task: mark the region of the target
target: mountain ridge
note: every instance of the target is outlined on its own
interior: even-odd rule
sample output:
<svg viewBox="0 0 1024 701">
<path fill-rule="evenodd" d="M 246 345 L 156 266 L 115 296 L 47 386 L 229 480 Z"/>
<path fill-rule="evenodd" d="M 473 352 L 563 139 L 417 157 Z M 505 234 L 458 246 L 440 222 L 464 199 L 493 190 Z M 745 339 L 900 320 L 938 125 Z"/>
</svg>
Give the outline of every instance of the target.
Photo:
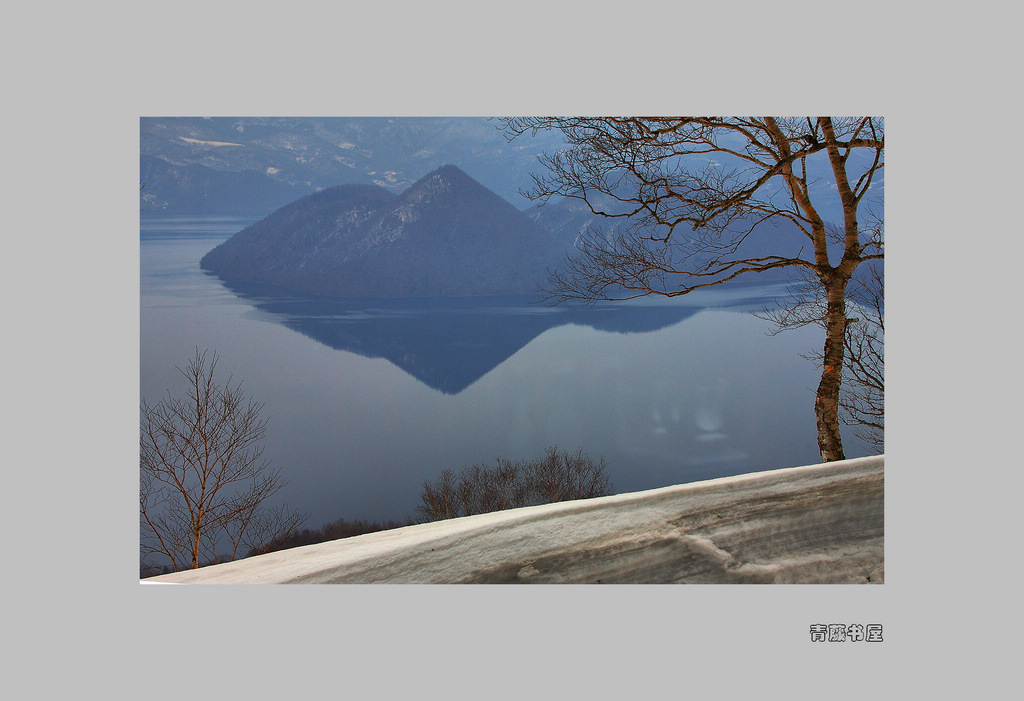
<svg viewBox="0 0 1024 701">
<path fill-rule="evenodd" d="M 263 216 L 304 195 L 339 184 L 377 184 L 397 194 L 443 163 L 456 163 L 472 173 L 474 178 L 519 207 L 525 201 L 518 191 L 528 186 L 538 153 L 560 147 L 561 135 L 544 133 L 511 145 L 495 121 L 484 117 L 364 117 L 280 118 L 266 117 L 144 117 L 140 119 L 140 180 L 147 185 L 139 194 L 144 216 L 167 214 L 203 215 L 220 214 Z"/>
<path fill-rule="evenodd" d="M 378 185 L 347 184 L 330 187 L 285 205 L 241 231 L 205 255 L 199 264 L 228 283 L 266 284 L 313 296 L 352 298 L 441 297 L 535 294 L 549 281 L 551 271 L 562 265 L 585 240 L 615 236 L 631 225 L 627 219 L 609 219 L 594 213 L 587 205 L 571 197 L 521 211 L 456 166 L 448 163 L 424 175 L 398 195 Z M 746 237 L 739 252 L 744 256 L 799 255 L 807 240 L 790 221 L 750 223 L 758 235 Z"/>
</svg>

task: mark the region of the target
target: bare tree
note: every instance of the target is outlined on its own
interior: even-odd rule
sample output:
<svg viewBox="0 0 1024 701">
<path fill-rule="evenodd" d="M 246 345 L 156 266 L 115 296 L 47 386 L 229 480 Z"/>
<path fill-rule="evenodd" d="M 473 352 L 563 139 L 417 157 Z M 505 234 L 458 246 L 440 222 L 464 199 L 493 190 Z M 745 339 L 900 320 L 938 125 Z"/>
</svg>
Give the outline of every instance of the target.
<svg viewBox="0 0 1024 701">
<path fill-rule="evenodd" d="M 140 454 L 140 546 L 143 559 L 150 555 L 166 557 L 175 571 L 219 559 L 217 547 L 226 541 L 231 550 L 227 559 L 235 559 L 241 546 L 258 552 L 268 543 L 295 531 L 308 516 L 288 511 L 286 507 L 268 508 L 268 500 L 286 484 L 280 471 L 263 458 L 264 449 L 261 443 L 266 431 L 266 420 L 260 418 L 262 406 L 243 394 L 241 383 L 232 384 L 231 377 L 222 387 L 213 380 L 218 356 L 197 350 L 194 357 L 179 371 L 187 383 L 186 399 L 175 399 L 169 395 L 156 404 L 141 403 Z"/>
<path fill-rule="evenodd" d="M 853 427 L 855 435 L 879 453 L 884 452 L 884 282 L 882 270 L 876 266 L 866 266 L 864 274 L 853 277 L 847 290 L 847 324 L 844 342 L 844 373 L 839 398 L 840 418 L 843 423 Z M 826 327 L 826 306 L 820 286 L 805 276 L 790 280 L 790 295 L 773 307 L 764 309 L 756 315 L 775 324 L 774 333 L 811 324 Z M 820 366 L 823 358 L 821 350 L 802 356 Z"/>
<path fill-rule="evenodd" d="M 435 482 L 424 482 L 420 505 L 416 508 L 428 521 L 445 519 L 542 504 L 604 496 L 612 493 L 612 482 L 605 472 L 606 466 L 603 457 L 595 461 L 580 448 L 573 454 L 553 446 L 548 448 L 542 458 L 530 461 L 515 461 L 499 458 L 494 466 L 476 465 L 463 469 L 458 476 L 450 469 L 443 470 Z"/>
<path fill-rule="evenodd" d="M 545 200 L 557 195 L 583 200 L 595 214 L 627 222 L 608 237 L 594 230 L 578 242 L 576 252 L 551 279 L 551 301 L 624 299 L 650 295 L 674 297 L 733 280 L 742 275 L 777 270 L 803 270 L 821 291 L 825 332 L 821 379 L 814 399 L 818 441 L 822 461 L 843 460 L 839 399 L 847 340 L 847 288 L 859 264 L 885 256 L 880 227 L 861 227 L 858 218 L 870 209 L 870 192 L 884 166 L 884 121 L 879 118 L 668 117 L 585 117 L 505 118 L 503 127 L 510 139 L 547 128 L 561 131 L 568 148 L 541 157 L 546 173 L 536 176 L 528 197 Z M 772 223 L 788 222 L 802 235 L 803 247 L 782 247 L 772 242 Z M 831 226 L 823 202 L 836 194 L 840 201 L 839 226 Z"/>
<path fill-rule="evenodd" d="M 851 296 L 855 301 L 857 317 L 852 318 L 846 337 L 845 350 L 847 379 L 840 400 L 844 422 L 854 427 L 854 433 L 880 453 L 884 451 L 884 276 L 878 268 L 873 266 L 868 269 L 868 275 L 861 279 L 855 279 Z"/>
<path fill-rule="evenodd" d="M 437 482 L 424 482 L 420 505 L 416 509 L 429 520 L 438 520 L 459 515 L 460 501 L 459 488 L 455 473 L 449 468 L 445 468 L 440 474 Z M 465 503 L 473 503 L 468 493 L 465 498 Z"/>
<path fill-rule="evenodd" d="M 528 502 L 532 504 L 552 503 L 560 501 L 586 499 L 610 494 L 612 490 L 611 482 L 605 471 L 606 465 L 604 459 L 593 460 L 579 448 L 575 453 L 559 450 L 556 445 L 547 449 L 543 458 L 522 465 L 524 475 Z"/>
</svg>

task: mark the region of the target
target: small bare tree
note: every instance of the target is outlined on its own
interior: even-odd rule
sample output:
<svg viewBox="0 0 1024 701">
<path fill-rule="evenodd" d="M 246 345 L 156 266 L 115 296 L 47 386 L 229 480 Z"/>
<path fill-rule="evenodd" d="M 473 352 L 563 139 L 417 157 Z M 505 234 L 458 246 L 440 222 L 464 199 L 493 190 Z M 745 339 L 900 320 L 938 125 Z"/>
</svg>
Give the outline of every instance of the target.
<svg viewBox="0 0 1024 701">
<path fill-rule="evenodd" d="M 230 377 L 222 387 L 213 380 L 218 358 L 196 349 L 195 355 L 180 372 L 188 386 L 186 399 L 171 398 L 170 394 L 155 405 L 142 401 L 140 435 L 140 545 L 142 557 L 161 556 L 169 560 L 174 571 L 218 560 L 217 546 L 226 541 L 231 550 L 228 559 L 235 559 L 241 547 L 258 552 L 273 539 L 284 537 L 304 524 L 307 515 L 289 511 L 286 507 L 268 508 L 267 501 L 286 484 L 279 468 L 272 468 L 263 455 L 262 440 L 266 431 L 266 420 L 259 418 L 262 406 L 243 393 L 240 382 L 233 385 Z"/>
<path fill-rule="evenodd" d="M 612 482 L 605 472 L 606 466 L 603 457 L 595 461 L 580 448 L 573 454 L 553 446 L 546 450 L 544 457 L 530 461 L 515 461 L 499 458 L 494 466 L 476 465 L 463 469 L 458 476 L 450 469 L 443 470 L 435 482 L 424 482 L 420 505 L 416 509 L 429 521 L 465 516 L 540 504 L 605 496 L 612 493 Z"/>
</svg>

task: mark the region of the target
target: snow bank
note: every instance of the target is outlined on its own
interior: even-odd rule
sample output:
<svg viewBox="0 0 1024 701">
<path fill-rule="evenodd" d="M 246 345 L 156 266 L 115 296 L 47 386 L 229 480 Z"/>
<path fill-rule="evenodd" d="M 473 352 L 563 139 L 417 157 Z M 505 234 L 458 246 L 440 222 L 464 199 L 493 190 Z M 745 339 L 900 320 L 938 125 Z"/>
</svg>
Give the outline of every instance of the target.
<svg viewBox="0 0 1024 701">
<path fill-rule="evenodd" d="M 883 581 L 883 486 L 884 455 L 749 474 L 588 500 L 543 505 L 418 525 L 301 547 L 238 561 L 146 579 L 144 583 L 667 583 L 879 582 Z"/>
</svg>

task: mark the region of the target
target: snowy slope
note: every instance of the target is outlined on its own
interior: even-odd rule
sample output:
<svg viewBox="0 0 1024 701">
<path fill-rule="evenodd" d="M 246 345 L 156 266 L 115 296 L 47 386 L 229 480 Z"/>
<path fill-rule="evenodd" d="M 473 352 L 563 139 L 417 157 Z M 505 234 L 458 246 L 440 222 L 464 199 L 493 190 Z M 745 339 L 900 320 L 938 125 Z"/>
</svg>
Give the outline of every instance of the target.
<svg viewBox="0 0 1024 701">
<path fill-rule="evenodd" d="M 757 473 L 583 501 L 564 502 L 418 525 L 302 547 L 224 564 L 147 579 L 145 583 L 657 583 L 881 582 L 883 578 L 883 485 L 884 455 Z"/>
</svg>

